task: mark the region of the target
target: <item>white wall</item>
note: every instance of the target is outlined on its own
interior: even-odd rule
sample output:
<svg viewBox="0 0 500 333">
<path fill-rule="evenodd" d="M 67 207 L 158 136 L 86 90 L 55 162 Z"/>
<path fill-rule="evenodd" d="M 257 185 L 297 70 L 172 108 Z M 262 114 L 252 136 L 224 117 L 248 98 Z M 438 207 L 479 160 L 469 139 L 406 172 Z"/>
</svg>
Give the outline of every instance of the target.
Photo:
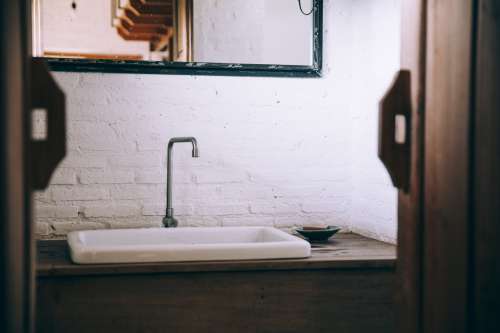
<svg viewBox="0 0 500 333">
<path fill-rule="evenodd" d="M 194 61 L 203 62 L 224 62 L 309 65 L 312 61 L 312 16 L 305 16 L 300 13 L 296 0 L 194 0 Z M 139 41 L 125 41 L 111 24 L 111 0 L 75 0 L 76 9 L 72 9 L 72 1 L 64 0 L 36 0 L 35 3 L 41 3 L 41 47 L 43 51 L 85 53 L 142 55 L 145 61 L 154 57 L 149 50 L 149 42 Z M 311 9 L 311 0 L 302 0 L 305 11 Z"/>
<path fill-rule="evenodd" d="M 307 223 L 336 224 L 380 239 L 394 242 L 396 235 L 396 194 L 383 167 L 376 157 L 377 104 L 399 66 L 399 0 L 325 0 L 324 77 L 320 79 L 305 79 L 62 73 L 55 75 L 67 94 L 68 111 L 69 152 L 47 191 L 36 194 L 38 233 L 44 237 L 64 234 L 75 229 L 141 226 L 159 226 L 164 212 L 165 164 L 166 143 L 170 137 L 192 135 L 199 139 L 201 158 L 191 159 L 189 144 L 175 146 L 174 203 L 181 225 L 272 225 L 283 227 Z"/>
<path fill-rule="evenodd" d="M 389 189 L 390 181 L 388 175 L 377 158 L 378 116 L 377 108 L 380 99 L 385 93 L 399 64 L 400 37 L 399 32 L 400 21 L 399 10 L 399 0 L 382 0 L 368 1 L 358 0 L 352 2 L 352 11 L 354 15 L 354 23 L 357 28 L 352 30 L 352 62 L 355 68 L 352 72 L 353 76 L 353 81 L 351 109 L 352 122 L 351 143 L 351 171 L 352 177 L 351 230 L 366 234 L 394 240 L 396 236 L 397 199 L 395 190 Z"/>
<path fill-rule="evenodd" d="M 149 48 L 149 42 L 137 41 L 126 41 L 117 33 L 116 28 L 111 25 L 111 0 L 75 0 L 76 5 L 76 9 L 72 9 L 72 1 L 66 0 L 37 0 L 41 2 L 42 48 L 44 51 L 55 52 L 65 52 L 88 53 L 142 55 L 144 59 L 148 59 L 150 55 Z"/>
<path fill-rule="evenodd" d="M 194 24 L 193 28 L 194 60 L 200 62 L 212 62 L 270 64 L 312 65 L 312 41 L 313 15 L 306 16 L 301 14 L 296 0 L 194 0 Z M 312 0 L 302 0 L 304 10 L 307 11 L 311 9 Z"/>
</svg>

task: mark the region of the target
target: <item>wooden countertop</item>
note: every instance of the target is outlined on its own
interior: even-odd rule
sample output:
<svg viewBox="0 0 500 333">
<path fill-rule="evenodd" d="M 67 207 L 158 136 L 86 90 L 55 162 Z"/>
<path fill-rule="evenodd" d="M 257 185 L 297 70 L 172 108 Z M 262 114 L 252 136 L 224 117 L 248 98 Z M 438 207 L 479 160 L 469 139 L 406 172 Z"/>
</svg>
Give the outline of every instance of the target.
<svg viewBox="0 0 500 333">
<path fill-rule="evenodd" d="M 337 269 L 374 268 L 391 268 L 395 267 L 396 251 L 396 246 L 348 233 L 335 235 L 328 243 L 318 243 L 312 244 L 312 254 L 311 258 L 299 259 L 253 260 L 231 261 L 179 262 L 141 263 L 135 264 L 108 264 L 80 265 L 72 263 L 69 254 L 66 240 L 41 240 L 37 242 L 38 255 L 37 260 L 37 275 L 40 277 L 82 275 L 137 274 L 188 272 L 229 271 L 287 270 Z"/>
</svg>

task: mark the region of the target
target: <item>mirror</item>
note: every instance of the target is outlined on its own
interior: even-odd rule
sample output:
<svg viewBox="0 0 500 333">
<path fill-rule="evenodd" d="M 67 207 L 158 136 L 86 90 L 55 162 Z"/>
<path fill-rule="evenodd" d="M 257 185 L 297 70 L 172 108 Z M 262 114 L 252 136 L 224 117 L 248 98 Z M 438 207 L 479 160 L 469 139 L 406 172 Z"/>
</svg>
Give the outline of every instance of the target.
<svg viewBox="0 0 500 333">
<path fill-rule="evenodd" d="M 319 76 L 321 68 L 321 22 L 322 0 L 95 0 L 32 0 L 33 56 L 46 58 L 52 70 L 78 71 L 131 72 L 190 74 L 237 75 L 309 76 Z"/>
</svg>

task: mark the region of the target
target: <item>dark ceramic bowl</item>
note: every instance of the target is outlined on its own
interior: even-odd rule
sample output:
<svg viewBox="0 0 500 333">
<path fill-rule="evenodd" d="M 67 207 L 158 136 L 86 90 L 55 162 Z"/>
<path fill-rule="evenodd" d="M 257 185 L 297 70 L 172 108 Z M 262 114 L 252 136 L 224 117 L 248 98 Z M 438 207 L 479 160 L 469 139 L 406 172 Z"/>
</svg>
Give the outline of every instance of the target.
<svg viewBox="0 0 500 333">
<path fill-rule="evenodd" d="M 321 229 L 304 229 L 303 227 L 299 227 L 295 228 L 295 231 L 310 241 L 316 242 L 319 241 L 325 241 L 327 240 L 341 229 L 340 227 L 336 226 L 328 226 L 328 227 Z"/>
</svg>

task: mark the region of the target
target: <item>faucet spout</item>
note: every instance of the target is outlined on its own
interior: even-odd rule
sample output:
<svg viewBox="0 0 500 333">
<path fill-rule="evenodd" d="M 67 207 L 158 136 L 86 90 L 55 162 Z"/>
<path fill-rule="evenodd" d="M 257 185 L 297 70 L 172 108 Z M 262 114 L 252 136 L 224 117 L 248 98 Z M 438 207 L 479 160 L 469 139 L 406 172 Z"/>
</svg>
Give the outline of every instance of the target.
<svg viewBox="0 0 500 333">
<path fill-rule="evenodd" d="M 199 156 L 199 152 L 196 140 L 193 137 L 192 146 L 193 144 L 192 153 L 192 157 L 194 158 L 198 158 Z"/>
<path fill-rule="evenodd" d="M 173 147 L 175 143 L 192 143 L 192 158 L 199 158 L 199 153 L 197 141 L 194 137 L 177 137 L 169 140 L 168 146 L 167 159 L 167 189 L 166 198 L 167 196 L 166 214 L 163 219 L 163 223 L 165 227 L 177 227 L 178 221 L 174 217 L 174 211 L 172 205 L 172 154 Z"/>
</svg>

